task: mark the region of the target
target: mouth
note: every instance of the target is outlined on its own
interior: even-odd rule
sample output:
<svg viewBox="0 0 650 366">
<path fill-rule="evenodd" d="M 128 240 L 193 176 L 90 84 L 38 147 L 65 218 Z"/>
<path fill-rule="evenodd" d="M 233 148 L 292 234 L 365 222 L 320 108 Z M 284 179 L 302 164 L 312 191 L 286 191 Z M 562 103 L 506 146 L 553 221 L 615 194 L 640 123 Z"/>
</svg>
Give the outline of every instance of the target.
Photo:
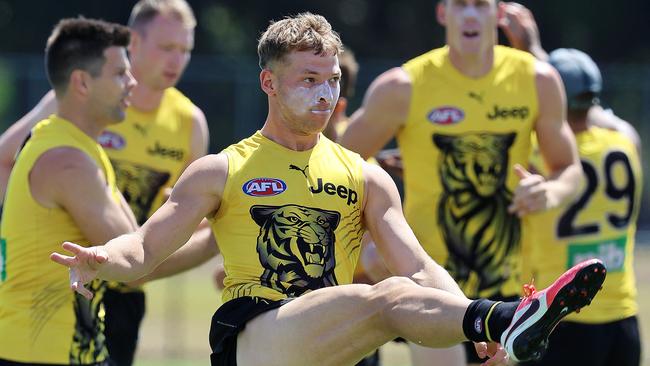
<svg viewBox="0 0 650 366">
<path fill-rule="evenodd" d="M 123 106 L 127 107 L 131 105 L 131 101 L 130 99 L 132 95 L 132 91 L 129 89 L 128 91 L 124 93 L 120 101 Z"/>
<path fill-rule="evenodd" d="M 301 253 L 305 264 L 311 264 L 322 265 L 324 264 L 325 248 L 322 244 L 317 244 L 305 242 L 304 240 L 300 240 Z"/>
<path fill-rule="evenodd" d="M 318 114 L 330 114 L 332 111 L 332 106 L 328 104 L 322 103 L 320 103 L 311 108 L 311 113 Z"/>
<path fill-rule="evenodd" d="M 331 109 L 314 109 L 310 111 L 312 112 L 311 113 L 319 115 L 327 115 L 331 114 Z"/>
<path fill-rule="evenodd" d="M 480 35 L 479 31 L 473 30 L 465 30 L 467 31 L 463 31 L 462 34 L 464 38 L 472 39 L 476 38 Z"/>
<path fill-rule="evenodd" d="M 180 74 L 173 72 L 164 72 L 163 74 L 165 78 L 169 79 L 170 80 L 175 80 L 178 76 Z"/>
</svg>

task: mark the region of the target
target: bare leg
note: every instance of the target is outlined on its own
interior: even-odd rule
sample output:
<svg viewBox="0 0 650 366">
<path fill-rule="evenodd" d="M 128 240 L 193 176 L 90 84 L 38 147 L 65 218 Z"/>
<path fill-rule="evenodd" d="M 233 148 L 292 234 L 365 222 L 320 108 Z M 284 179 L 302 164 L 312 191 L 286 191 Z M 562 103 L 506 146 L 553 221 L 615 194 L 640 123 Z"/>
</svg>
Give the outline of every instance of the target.
<svg viewBox="0 0 650 366">
<path fill-rule="evenodd" d="M 461 345 L 456 345 L 449 348 L 433 348 L 423 347 L 409 342 L 412 366 L 466 366 L 465 348 Z"/>
<path fill-rule="evenodd" d="M 399 336 L 422 345 L 432 347 L 447 347 L 465 340 L 462 327 L 463 318 L 470 301 L 444 291 L 419 286 L 409 279 L 393 277 L 372 286 L 359 284 L 324 288 L 300 297 L 285 305 L 254 318 L 238 336 L 237 345 L 237 362 L 239 366 L 269 365 L 290 366 L 316 365 L 329 366 L 353 365 L 374 349 Z"/>
</svg>

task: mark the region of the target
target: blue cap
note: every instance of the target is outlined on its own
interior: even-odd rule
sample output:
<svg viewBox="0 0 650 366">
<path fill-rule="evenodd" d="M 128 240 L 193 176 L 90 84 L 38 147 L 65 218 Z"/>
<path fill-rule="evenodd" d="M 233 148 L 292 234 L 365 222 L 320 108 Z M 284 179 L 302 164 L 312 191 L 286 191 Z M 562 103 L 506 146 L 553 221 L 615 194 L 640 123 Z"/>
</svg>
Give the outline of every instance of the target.
<svg viewBox="0 0 650 366">
<path fill-rule="evenodd" d="M 559 48 L 550 53 L 548 62 L 559 72 L 565 87 L 569 109 L 576 109 L 587 108 L 594 104 L 598 104 L 598 96 L 602 89 L 602 77 L 599 68 L 591 58 L 585 53 L 576 49 Z M 578 100 L 577 96 L 589 92 L 594 94 L 594 99 L 590 101 Z"/>
</svg>

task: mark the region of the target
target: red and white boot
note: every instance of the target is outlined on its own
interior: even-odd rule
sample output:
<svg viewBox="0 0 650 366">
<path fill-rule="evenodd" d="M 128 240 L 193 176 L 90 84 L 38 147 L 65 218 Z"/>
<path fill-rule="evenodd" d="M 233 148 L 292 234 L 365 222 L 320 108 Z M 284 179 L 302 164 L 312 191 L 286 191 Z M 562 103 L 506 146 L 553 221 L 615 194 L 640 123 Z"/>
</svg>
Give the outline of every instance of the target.
<svg viewBox="0 0 650 366">
<path fill-rule="evenodd" d="M 514 361 L 522 361 L 535 360 L 541 358 L 548 344 L 548 337 L 561 319 L 572 312 L 579 312 L 582 307 L 589 305 L 596 294 L 601 288 L 606 276 L 606 269 L 602 261 L 594 258 L 580 263 L 568 270 L 551 285 L 545 289 L 537 292 L 532 284 L 524 286 L 525 296 L 517 308 L 511 323 L 501 336 L 500 342 Z"/>
</svg>

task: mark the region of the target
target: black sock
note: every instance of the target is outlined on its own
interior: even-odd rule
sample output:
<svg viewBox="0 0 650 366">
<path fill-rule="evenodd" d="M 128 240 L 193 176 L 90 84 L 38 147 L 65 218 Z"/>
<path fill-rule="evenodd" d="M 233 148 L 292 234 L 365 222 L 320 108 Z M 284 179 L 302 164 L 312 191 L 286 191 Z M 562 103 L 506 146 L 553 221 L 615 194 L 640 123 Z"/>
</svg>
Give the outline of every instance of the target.
<svg viewBox="0 0 650 366">
<path fill-rule="evenodd" d="M 499 302 L 495 307 L 487 320 L 487 326 L 491 339 L 496 342 L 500 342 L 500 338 L 503 333 L 511 323 L 517 308 L 521 301 L 515 301 L 513 302 Z"/>
<path fill-rule="evenodd" d="M 466 337 L 470 340 L 476 342 L 487 342 L 494 341 L 499 342 L 501 335 L 505 330 L 509 326 L 519 302 L 508 302 L 506 303 L 493 301 L 485 299 L 479 299 L 472 302 L 467 309 L 463 321 L 463 330 Z"/>
</svg>

